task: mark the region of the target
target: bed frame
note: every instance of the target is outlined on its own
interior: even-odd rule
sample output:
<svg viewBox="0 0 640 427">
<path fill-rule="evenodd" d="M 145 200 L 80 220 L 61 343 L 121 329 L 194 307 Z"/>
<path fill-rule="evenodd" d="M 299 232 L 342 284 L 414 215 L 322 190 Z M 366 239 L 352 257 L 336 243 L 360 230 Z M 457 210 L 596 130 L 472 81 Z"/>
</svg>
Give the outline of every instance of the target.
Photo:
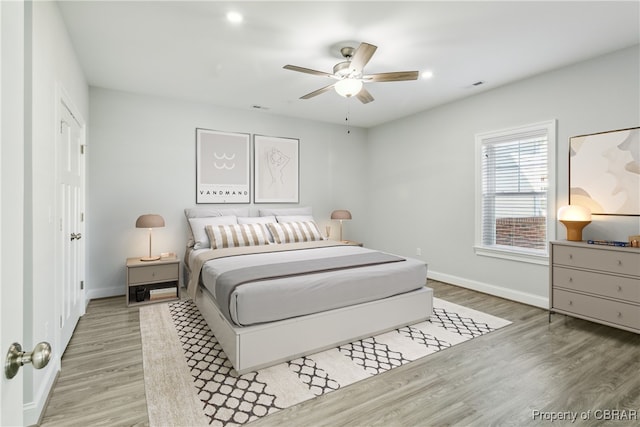
<svg viewBox="0 0 640 427">
<path fill-rule="evenodd" d="M 428 319 L 432 313 L 433 305 L 433 289 L 426 287 L 410 292 L 379 300 L 304 316 L 247 327 L 239 327 L 232 324 L 224 317 L 215 304 L 211 295 L 205 288 L 199 287 L 195 300 L 196 304 L 236 371 L 240 374 L 270 366 L 381 333 Z"/>
</svg>

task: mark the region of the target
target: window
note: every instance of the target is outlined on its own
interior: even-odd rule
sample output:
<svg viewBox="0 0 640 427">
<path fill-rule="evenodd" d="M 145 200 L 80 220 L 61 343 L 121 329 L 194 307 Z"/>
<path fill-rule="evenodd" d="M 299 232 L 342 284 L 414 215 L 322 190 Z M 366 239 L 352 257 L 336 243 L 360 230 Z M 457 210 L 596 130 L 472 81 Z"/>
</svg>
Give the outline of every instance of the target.
<svg viewBox="0 0 640 427">
<path fill-rule="evenodd" d="M 548 212 L 554 212 L 555 184 L 553 173 L 555 169 L 555 120 L 521 127 L 476 135 L 476 254 L 547 264 L 547 243 L 552 235 L 549 219 L 555 217 Z"/>
</svg>

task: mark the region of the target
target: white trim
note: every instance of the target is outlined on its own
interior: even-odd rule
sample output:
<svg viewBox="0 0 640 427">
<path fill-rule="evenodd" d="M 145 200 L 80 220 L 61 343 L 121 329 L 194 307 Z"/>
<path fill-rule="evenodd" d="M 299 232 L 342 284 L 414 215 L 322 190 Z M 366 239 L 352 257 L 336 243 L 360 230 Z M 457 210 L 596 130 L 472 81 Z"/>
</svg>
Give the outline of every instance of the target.
<svg viewBox="0 0 640 427">
<path fill-rule="evenodd" d="M 45 408 L 49 399 L 50 395 L 53 391 L 53 387 L 61 367 L 59 358 L 51 358 L 52 365 L 47 366 L 47 374 L 42 382 L 40 382 L 37 392 L 37 394 L 31 402 L 23 404 L 24 420 L 24 425 L 30 426 L 39 424 L 44 413 Z"/>
<path fill-rule="evenodd" d="M 125 295 L 124 290 L 125 286 L 123 281 L 122 288 L 103 288 L 93 289 L 87 290 L 85 284 L 85 289 L 86 305 L 93 299 L 105 298 L 117 296 L 123 296 L 123 304 L 125 304 L 125 298 L 124 300 Z"/>
<path fill-rule="evenodd" d="M 502 249 L 498 247 L 474 246 L 474 250 L 477 255 L 510 260 L 535 264 L 549 266 L 549 256 L 541 254 L 538 251 L 534 252 L 521 251 L 509 249 Z"/>
<path fill-rule="evenodd" d="M 443 273 L 429 271 L 428 276 L 431 279 L 462 287 L 495 296 L 526 304 L 545 309 L 549 309 L 549 298 L 533 294 L 515 290 L 503 287 L 467 279 Z"/>
<path fill-rule="evenodd" d="M 512 134 L 522 134 L 546 128 L 547 138 L 547 217 L 546 242 L 554 240 L 556 233 L 556 179 L 557 121 L 554 119 L 546 121 L 494 131 L 479 133 L 475 135 L 475 241 L 474 247 L 476 255 L 487 256 L 536 264 L 548 264 L 548 246 L 545 245 L 544 251 L 536 254 L 516 249 L 512 250 L 488 247 L 482 244 L 482 147 L 484 141 Z"/>
</svg>

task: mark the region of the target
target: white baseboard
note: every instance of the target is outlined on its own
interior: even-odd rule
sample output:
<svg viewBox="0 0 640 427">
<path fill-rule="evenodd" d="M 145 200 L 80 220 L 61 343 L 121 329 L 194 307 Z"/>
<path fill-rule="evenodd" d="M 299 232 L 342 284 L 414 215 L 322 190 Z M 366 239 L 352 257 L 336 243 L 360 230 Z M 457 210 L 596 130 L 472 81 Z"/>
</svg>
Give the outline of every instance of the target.
<svg viewBox="0 0 640 427">
<path fill-rule="evenodd" d="M 428 271 L 428 278 L 463 287 L 488 294 L 515 301 L 545 309 L 549 309 L 549 301 L 548 297 L 544 297 L 511 289 L 476 281 L 438 272 Z"/>
<path fill-rule="evenodd" d="M 85 294 L 86 296 L 86 303 L 93 299 L 105 298 L 110 297 L 119 296 L 123 296 L 124 300 L 124 294 L 121 288 L 101 288 L 95 289 L 86 290 Z"/>
<path fill-rule="evenodd" d="M 60 371 L 60 362 L 58 358 L 53 365 L 47 367 L 47 374 L 40 386 L 32 402 L 23 403 L 23 419 L 24 425 L 29 426 L 38 425 L 45 409 L 51 393 L 59 371 Z M 51 361 L 54 362 L 53 358 Z"/>
</svg>

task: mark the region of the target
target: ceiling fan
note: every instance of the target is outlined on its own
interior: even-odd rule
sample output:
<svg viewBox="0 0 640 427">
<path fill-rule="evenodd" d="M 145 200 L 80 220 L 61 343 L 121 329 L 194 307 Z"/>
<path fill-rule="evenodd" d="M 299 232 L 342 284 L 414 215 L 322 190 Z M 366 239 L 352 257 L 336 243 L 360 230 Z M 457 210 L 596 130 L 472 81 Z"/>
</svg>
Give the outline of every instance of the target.
<svg viewBox="0 0 640 427">
<path fill-rule="evenodd" d="M 309 99 L 333 89 L 342 96 L 347 97 L 354 96 L 364 104 L 374 101 L 373 96 L 362 85 L 368 82 L 382 82 L 416 80 L 419 75 L 419 71 L 408 71 L 380 73 L 367 75 L 363 74 L 363 70 L 365 66 L 371 59 L 377 48 L 377 46 L 362 42 L 357 49 L 350 47 L 344 47 L 340 49 L 340 53 L 346 59 L 333 67 L 333 73 L 329 73 L 292 65 L 285 65 L 283 68 L 294 71 L 336 79 L 336 82 L 300 97 L 300 99 Z"/>
</svg>

